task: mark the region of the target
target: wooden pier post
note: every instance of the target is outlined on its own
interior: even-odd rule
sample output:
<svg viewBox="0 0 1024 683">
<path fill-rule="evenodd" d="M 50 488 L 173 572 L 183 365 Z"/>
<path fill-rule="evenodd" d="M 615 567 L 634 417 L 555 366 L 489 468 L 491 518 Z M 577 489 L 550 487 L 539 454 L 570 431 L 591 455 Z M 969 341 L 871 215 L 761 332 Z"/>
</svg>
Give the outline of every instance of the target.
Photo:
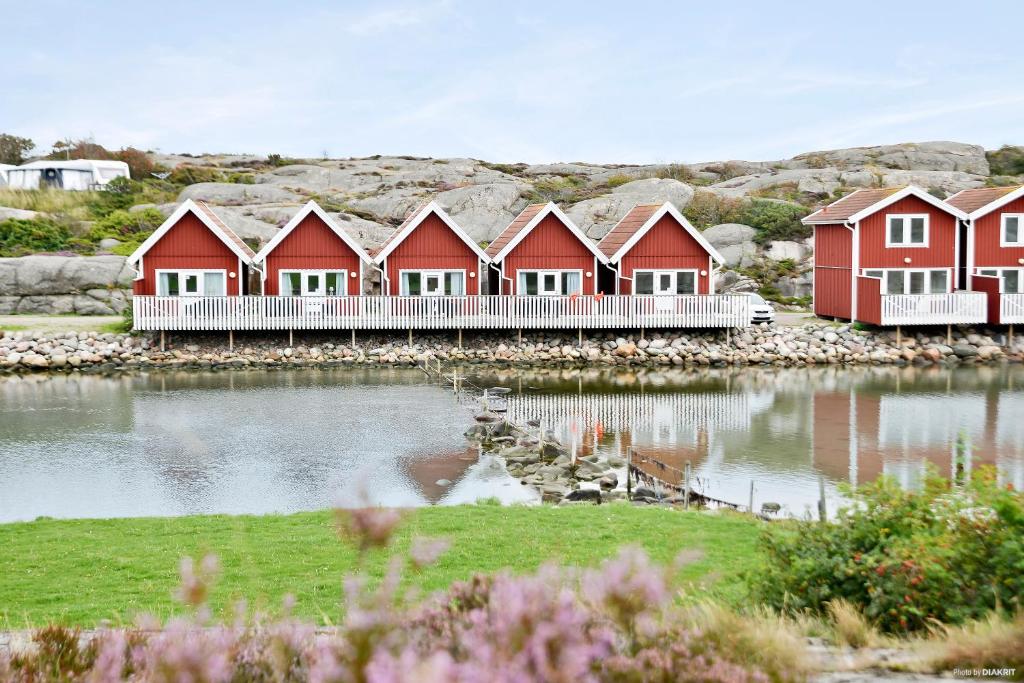
<svg viewBox="0 0 1024 683">
<path fill-rule="evenodd" d="M 518 328 L 518 344 L 521 345 L 522 343 L 523 336 L 522 332 L 522 328 Z"/>
<path fill-rule="evenodd" d="M 583 339 L 582 330 L 581 326 L 579 329 L 578 327 L 578 346 L 582 347 Z"/>
<path fill-rule="evenodd" d="M 897 324 L 896 329 L 896 342 L 897 348 L 901 348 L 902 337 L 901 332 L 901 326 Z"/>
<path fill-rule="evenodd" d="M 160 351 L 164 353 L 166 346 L 166 333 L 164 330 L 160 330 Z"/>
<path fill-rule="evenodd" d="M 289 348 L 294 346 L 293 335 L 293 329 L 289 327 L 288 338 L 288 344 Z"/>
<path fill-rule="evenodd" d="M 731 328 L 726 327 L 726 339 L 727 345 L 731 345 Z"/>
<path fill-rule="evenodd" d="M 356 332 L 355 328 L 351 328 L 351 344 L 352 349 L 354 349 L 356 345 Z"/>
<path fill-rule="evenodd" d="M 1012 348 L 1014 344 L 1014 327 L 1012 323 L 1008 327 L 1008 348 Z"/>
<path fill-rule="evenodd" d="M 413 341 L 413 332 L 412 328 L 409 328 L 408 333 L 408 345 L 412 347 Z"/>
<path fill-rule="evenodd" d="M 750 485 L 749 499 L 748 508 L 751 515 L 755 515 L 754 508 L 754 492 L 755 484 L 754 480 L 751 480 Z"/>
<path fill-rule="evenodd" d="M 228 334 L 229 342 L 229 351 L 233 351 L 234 345 L 234 339 L 233 330 L 229 330 Z"/>
<path fill-rule="evenodd" d="M 948 346 L 952 344 L 952 336 L 951 329 L 952 325 L 951 324 L 947 324 L 946 345 Z"/>
<path fill-rule="evenodd" d="M 690 492 L 691 463 L 688 459 L 685 464 L 684 473 L 685 471 L 684 482 L 684 509 L 689 510 Z"/>
<path fill-rule="evenodd" d="M 819 497 L 818 506 L 819 518 L 821 522 L 827 522 L 827 513 L 825 497 L 825 490 L 824 477 L 819 476 Z"/>
<path fill-rule="evenodd" d="M 462 351 L 463 345 L 463 332 L 461 326 L 458 330 L 458 349 Z"/>
<path fill-rule="evenodd" d="M 627 449 L 627 465 L 626 480 L 627 500 L 631 500 L 632 496 L 631 474 L 632 466 L 632 458 L 633 450 L 631 447 Z"/>
</svg>

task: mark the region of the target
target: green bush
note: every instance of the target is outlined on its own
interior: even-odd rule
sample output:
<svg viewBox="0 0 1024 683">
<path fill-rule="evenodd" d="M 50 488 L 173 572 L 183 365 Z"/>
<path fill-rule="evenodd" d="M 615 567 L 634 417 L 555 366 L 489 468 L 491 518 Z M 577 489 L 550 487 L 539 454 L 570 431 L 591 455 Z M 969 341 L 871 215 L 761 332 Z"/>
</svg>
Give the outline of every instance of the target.
<svg viewBox="0 0 1024 683">
<path fill-rule="evenodd" d="M 835 522 L 821 523 L 808 521 L 772 527 L 762 537 L 761 546 L 768 560 L 763 570 L 751 577 L 753 593 L 771 606 L 795 612 L 825 612 L 830 601 L 841 598 L 855 605 L 880 628 L 891 633 L 925 630 L 935 623 L 957 624 L 987 616 L 993 609 L 1019 610 L 1024 589 L 1024 495 L 998 484 L 994 470 L 983 468 L 964 486 L 952 486 L 944 479 L 930 474 L 920 491 L 903 490 L 894 480 L 884 477 L 855 491 L 852 505 L 840 511 Z"/>
<path fill-rule="evenodd" d="M 986 152 L 990 167 L 990 171 L 992 175 L 1024 175 L 1024 147 L 1018 146 L 1004 145 L 999 150 Z"/>
<path fill-rule="evenodd" d="M 86 235 L 87 239 L 97 242 L 106 238 L 113 238 L 123 241 L 147 237 L 163 223 L 165 216 L 158 210 L 151 207 L 141 211 L 133 212 L 119 209 L 96 221 Z"/>
<path fill-rule="evenodd" d="M 89 211 L 95 218 L 101 218 L 115 211 L 126 209 L 137 203 L 137 198 L 144 190 L 141 182 L 122 177 L 118 177 L 109 182 L 104 190 L 93 195 L 89 202 Z"/>
<path fill-rule="evenodd" d="M 755 242 L 764 243 L 775 240 L 800 240 L 811 236 L 812 232 L 811 228 L 802 224 L 800 220 L 811 212 L 807 208 L 787 203 L 754 199 L 746 207 L 742 213 L 739 222 L 755 228 L 759 232 L 755 236 Z"/>
<path fill-rule="evenodd" d="M 0 256 L 20 256 L 38 252 L 49 252 L 65 250 L 70 248 L 73 237 L 68 226 L 48 218 L 36 218 L 32 219 L 9 219 L 0 223 Z"/>
<path fill-rule="evenodd" d="M 224 182 L 224 176 L 222 172 L 214 168 L 195 166 L 186 164 L 182 164 L 173 169 L 167 179 L 171 183 L 175 185 L 182 186 L 205 182 Z"/>
<path fill-rule="evenodd" d="M 697 191 L 692 199 L 683 210 L 684 216 L 699 230 L 704 230 L 715 225 L 741 222 L 745 203 L 744 199 L 724 197 L 708 191 Z"/>
</svg>

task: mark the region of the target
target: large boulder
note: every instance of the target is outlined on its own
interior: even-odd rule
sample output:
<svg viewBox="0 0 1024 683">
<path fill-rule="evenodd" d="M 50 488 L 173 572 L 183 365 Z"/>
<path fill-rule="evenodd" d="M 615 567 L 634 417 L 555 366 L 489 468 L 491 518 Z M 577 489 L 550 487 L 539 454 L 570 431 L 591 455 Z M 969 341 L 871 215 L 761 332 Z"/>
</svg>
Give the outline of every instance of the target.
<svg viewBox="0 0 1024 683">
<path fill-rule="evenodd" d="M 791 260 L 798 262 L 803 261 L 809 251 L 808 247 L 804 243 L 792 241 L 771 241 L 765 253 L 766 258 L 775 261 Z"/>
<path fill-rule="evenodd" d="M 986 185 L 986 178 L 980 176 L 958 171 L 901 170 L 896 170 L 882 173 L 882 185 L 887 186 L 915 185 L 927 189 L 938 189 L 950 195 L 965 189 L 980 187 Z"/>
<path fill-rule="evenodd" d="M 987 176 L 990 172 L 984 148 L 980 146 L 948 141 L 913 143 L 809 152 L 794 157 L 792 165 L 819 168 L 834 167 L 842 170 L 869 167 L 923 171 L 955 171 Z"/>
<path fill-rule="evenodd" d="M 0 312 L 9 313 L 62 314 L 68 313 L 91 314 L 117 314 L 125 307 L 128 297 L 126 290 L 130 288 L 133 272 L 123 256 L 105 255 L 88 257 L 42 256 L 31 256 L 16 258 L 0 258 Z"/>
<path fill-rule="evenodd" d="M 516 205 L 522 203 L 521 196 L 522 186 L 511 182 L 502 182 L 462 187 L 439 193 L 434 198 L 475 241 L 493 240 L 514 218 Z"/>
<path fill-rule="evenodd" d="M 747 267 L 753 263 L 757 256 L 757 247 L 753 240 L 757 230 L 749 226 L 741 224 L 720 224 L 709 228 L 703 232 L 703 236 L 712 244 L 725 260 L 727 266 L 734 267 Z"/>
<path fill-rule="evenodd" d="M 610 230 L 634 205 L 641 204 L 671 202 L 681 211 L 692 199 L 694 192 L 692 188 L 684 183 L 671 179 L 649 178 L 626 183 L 613 189 L 609 194 L 576 203 L 567 209 L 566 214 L 589 235 L 594 238 L 600 238 Z"/>
<path fill-rule="evenodd" d="M 244 240 L 256 240 L 262 243 L 269 241 L 278 230 L 278 225 L 266 222 L 255 217 L 254 212 L 260 207 L 246 206 L 220 206 L 215 209 L 217 214 L 225 224 L 229 226 L 236 234 Z M 295 212 L 300 208 L 296 205 L 291 211 Z"/>
<path fill-rule="evenodd" d="M 5 207 L 0 206 L 0 221 L 11 219 L 29 220 L 41 215 L 39 212 L 29 210 Z"/>
<path fill-rule="evenodd" d="M 221 206 L 274 203 L 299 203 L 305 200 L 303 196 L 276 186 L 267 184 L 242 184 L 207 182 L 186 186 L 178 196 L 178 201 L 184 201 L 188 199 L 207 202 L 211 204 Z"/>
</svg>

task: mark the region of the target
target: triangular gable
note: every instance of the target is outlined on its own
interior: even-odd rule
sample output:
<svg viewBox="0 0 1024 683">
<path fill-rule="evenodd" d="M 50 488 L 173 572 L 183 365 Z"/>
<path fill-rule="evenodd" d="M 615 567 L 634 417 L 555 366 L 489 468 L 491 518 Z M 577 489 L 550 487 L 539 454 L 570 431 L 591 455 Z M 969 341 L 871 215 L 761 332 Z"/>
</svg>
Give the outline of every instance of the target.
<svg viewBox="0 0 1024 683">
<path fill-rule="evenodd" d="M 553 215 L 602 263 L 607 263 L 608 259 L 582 230 L 551 201 L 538 210 L 534 210 L 537 205 L 532 205 L 526 208 L 524 212 L 530 211 L 534 216 L 522 226 L 518 228 L 519 218 L 514 219 L 498 239 L 504 241 L 503 236 L 507 241 L 502 248 L 491 256 L 491 260 L 496 263 L 501 261 L 508 256 L 527 235 L 549 215 Z M 504 235 L 509 230 L 516 230 L 515 235 Z"/>
<path fill-rule="evenodd" d="M 436 215 L 485 263 L 490 261 L 487 255 L 450 217 L 436 202 L 430 201 L 417 209 L 411 214 L 406 219 L 375 253 L 373 259 L 378 265 L 383 263 L 384 259 L 416 229 L 431 213 Z"/>
<path fill-rule="evenodd" d="M 650 205 L 643 205 L 636 207 L 624 216 L 614 228 L 602 240 L 603 244 L 606 239 L 610 242 L 616 238 L 612 237 L 620 227 L 634 231 L 613 253 L 608 255 L 608 261 L 615 264 L 622 259 L 664 216 L 669 215 L 719 264 L 724 264 L 725 260 L 720 254 L 703 236 L 676 208 L 671 202 L 665 202 L 659 207 L 653 211 L 639 227 L 626 227 L 629 219 L 637 209 L 646 209 Z"/>
<path fill-rule="evenodd" d="M 227 225 L 223 223 L 207 205 L 198 204 L 190 199 L 186 199 L 175 212 L 162 223 L 160 227 L 137 248 L 127 260 L 129 264 L 138 263 L 147 252 L 154 246 L 188 213 L 192 213 L 240 259 L 246 265 L 251 264 L 254 253 Z"/>
<path fill-rule="evenodd" d="M 958 218 L 967 218 L 964 212 L 918 187 L 911 185 L 900 189 L 889 188 L 881 189 L 860 189 L 805 217 L 800 221 L 804 224 L 845 223 L 855 223 L 905 198 L 913 196 Z"/>
<path fill-rule="evenodd" d="M 254 263 L 262 263 L 284 239 L 310 214 L 314 214 L 353 251 L 354 251 L 361 260 L 367 263 L 372 263 L 372 260 L 362 246 L 357 242 L 322 209 L 316 202 L 311 200 L 298 211 L 293 217 L 260 251 L 253 259 Z"/>
<path fill-rule="evenodd" d="M 946 200 L 950 204 L 967 213 L 969 219 L 975 220 L 1017 200 L 1024 197 L 1024 186 L 1012 187 L 1002 188 L 979 188 L 963 190 Z"/>
</svg>

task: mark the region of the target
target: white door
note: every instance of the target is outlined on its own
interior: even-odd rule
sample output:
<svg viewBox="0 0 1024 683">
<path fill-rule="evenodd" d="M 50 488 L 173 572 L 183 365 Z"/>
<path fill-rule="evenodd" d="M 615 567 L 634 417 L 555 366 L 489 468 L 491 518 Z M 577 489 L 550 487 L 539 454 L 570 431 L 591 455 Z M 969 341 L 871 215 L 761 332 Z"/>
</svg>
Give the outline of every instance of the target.
<svg viewBox="0 0 1024 683">
<path fill-rule="evenodd" d="M 440 296 L 444 294 L 443 277 L 443 273 L 423 273 L 423 283 L 422 294 L 425 296 Z"/>
<path fill-rule="evenodd" d="M 301 291 L 303 296 L 323 296 L 326 294 L 325 287 L 325 276 L 321 273 L 303 273 L 302 278 L 302 287 Z"/>
<path fill-rule="evenodd" d="M 655 273 L 654 292 L 657 295 L 675 295 L 675 282 L 674 273 L 667 272 L 665 273 Z"/>
</svg>

